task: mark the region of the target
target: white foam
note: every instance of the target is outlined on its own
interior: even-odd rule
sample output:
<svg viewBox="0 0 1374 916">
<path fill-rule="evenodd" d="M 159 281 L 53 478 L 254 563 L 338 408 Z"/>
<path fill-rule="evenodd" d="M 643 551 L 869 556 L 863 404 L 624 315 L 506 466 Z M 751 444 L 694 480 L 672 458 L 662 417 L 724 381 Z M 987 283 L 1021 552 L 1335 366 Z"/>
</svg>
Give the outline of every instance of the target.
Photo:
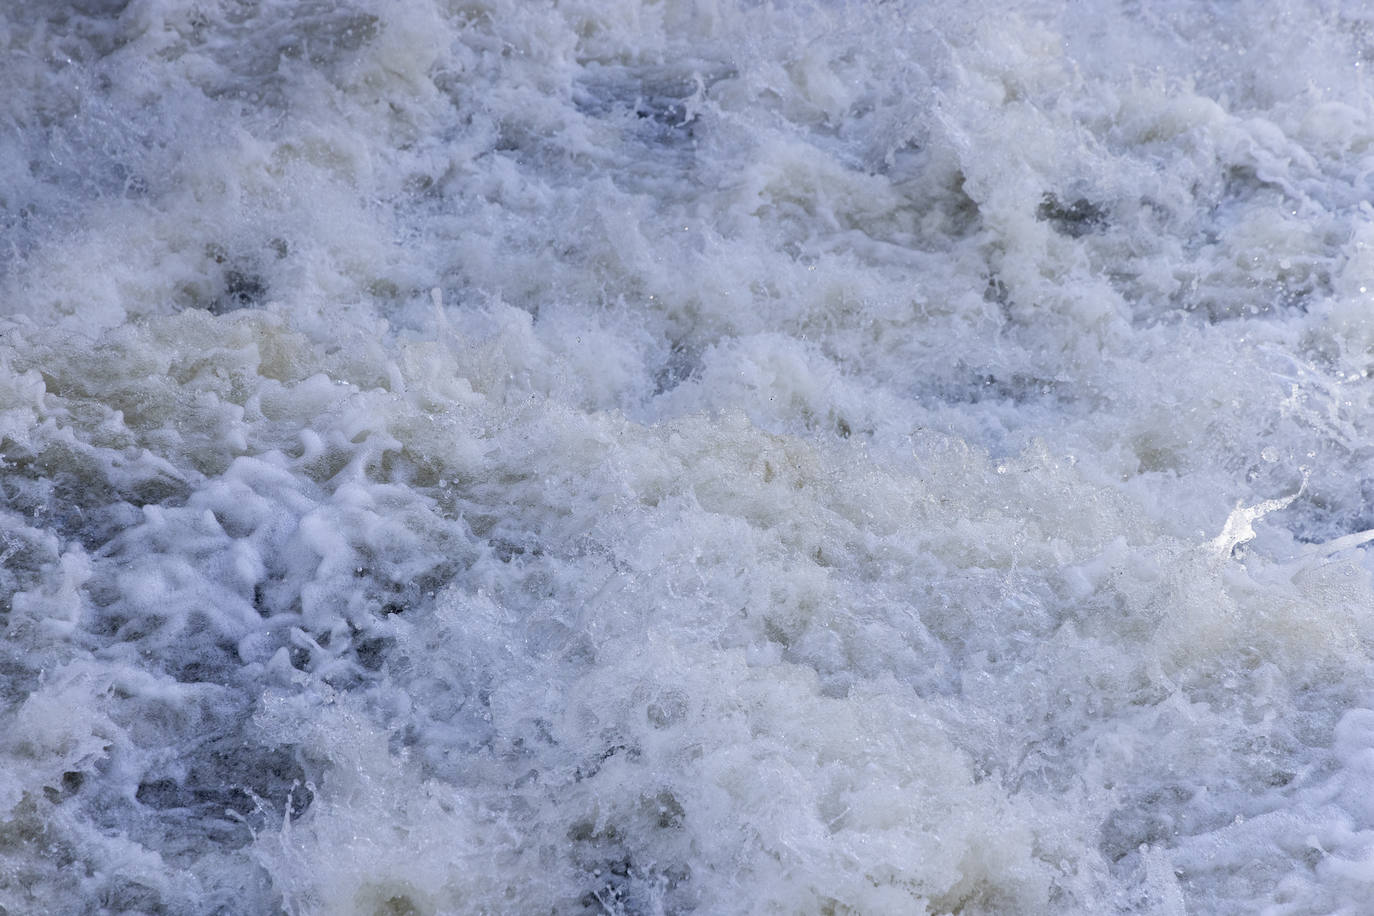
<svg viewBox="0 0 1374 916">
<path fill-rule="evenodd" d="M 517 3 L 138 3 L 0 12 L 0 87 L 11 104 L 0 153 L 0 780 L 0 909 L 116 912 L 1356 912 L 1368 895 L 1374 819 L 1370 788 L 1370 385 L 1369 32 L 1360 13 L 1312 4 L 981 4 Z"/>
</svg>

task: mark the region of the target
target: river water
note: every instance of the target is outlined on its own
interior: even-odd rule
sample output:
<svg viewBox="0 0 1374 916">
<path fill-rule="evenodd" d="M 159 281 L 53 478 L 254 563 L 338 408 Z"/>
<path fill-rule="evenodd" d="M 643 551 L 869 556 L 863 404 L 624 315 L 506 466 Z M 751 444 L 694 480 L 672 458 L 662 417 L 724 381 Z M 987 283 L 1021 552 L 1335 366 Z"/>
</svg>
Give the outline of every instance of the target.
<svg viewBox="0 0 1374 916">
<path fill-rule="evenodd" d="M 0 914 L 228 914 L 1358 914 L 1374 892 L 1374 269 L 1374 18 L 1357 2 L 1286 0 L 859 3 L 725 0 L 72 0 L 5 3 L 0 21 Z"/>
</svg>

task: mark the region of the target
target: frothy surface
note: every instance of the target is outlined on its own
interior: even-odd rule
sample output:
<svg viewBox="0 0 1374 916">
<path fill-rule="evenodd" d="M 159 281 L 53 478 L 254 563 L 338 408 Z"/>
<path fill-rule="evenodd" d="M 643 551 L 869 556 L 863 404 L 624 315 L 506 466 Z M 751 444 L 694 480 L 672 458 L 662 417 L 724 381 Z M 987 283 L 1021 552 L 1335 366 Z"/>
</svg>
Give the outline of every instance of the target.
<svg viewBox="0 0 1374 916">
<path fill-rule="evenodd" d="M 959 3 L 552 2 L 81 1 L 0 9 L 0 800 L 0 913 L 1120 913 L 1360 913 L 1374 888 L 1374 692 L 1370 686 L 1374 469 L 1374 209 L 1373 20 L 1354 3 Z"/>
</svg>

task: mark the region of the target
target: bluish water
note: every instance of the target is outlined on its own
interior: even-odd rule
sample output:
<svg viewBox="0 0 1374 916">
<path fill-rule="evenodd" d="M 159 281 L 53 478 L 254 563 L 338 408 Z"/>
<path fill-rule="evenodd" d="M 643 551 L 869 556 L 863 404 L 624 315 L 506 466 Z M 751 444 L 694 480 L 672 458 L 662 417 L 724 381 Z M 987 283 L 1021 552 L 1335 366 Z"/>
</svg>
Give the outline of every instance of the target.
<svg viewBox="0 0 1374 916">
<path fill-rule="evenodd" d="M 1374 436 L 1374 95 L 1374 19 L 1358 5 L 1324 2 L 758 3 L 730 0 L 532 2 L 243 0 L 9 3 L 0 14 L 0 914 L 882 913 L 1361 914 L 1374 890 Z"/>
</svg>

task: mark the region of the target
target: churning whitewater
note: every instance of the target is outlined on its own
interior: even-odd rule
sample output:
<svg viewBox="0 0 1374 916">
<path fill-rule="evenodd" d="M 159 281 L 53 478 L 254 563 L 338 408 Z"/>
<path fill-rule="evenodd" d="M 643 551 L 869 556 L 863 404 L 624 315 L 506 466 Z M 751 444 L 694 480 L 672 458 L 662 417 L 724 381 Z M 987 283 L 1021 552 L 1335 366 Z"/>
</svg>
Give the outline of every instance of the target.
<svg viewBox="0 0 1374 916">
<path fill-rule="evenodd" d="M 1364 914 L 1374 889 L 1374 100 L 1374 15 L 1339 0 L 1049 0 L 1023 3 L 785 0 L 0 0 L 0 915 L 41 914 L 1221 914 Z"/>
</svg>

